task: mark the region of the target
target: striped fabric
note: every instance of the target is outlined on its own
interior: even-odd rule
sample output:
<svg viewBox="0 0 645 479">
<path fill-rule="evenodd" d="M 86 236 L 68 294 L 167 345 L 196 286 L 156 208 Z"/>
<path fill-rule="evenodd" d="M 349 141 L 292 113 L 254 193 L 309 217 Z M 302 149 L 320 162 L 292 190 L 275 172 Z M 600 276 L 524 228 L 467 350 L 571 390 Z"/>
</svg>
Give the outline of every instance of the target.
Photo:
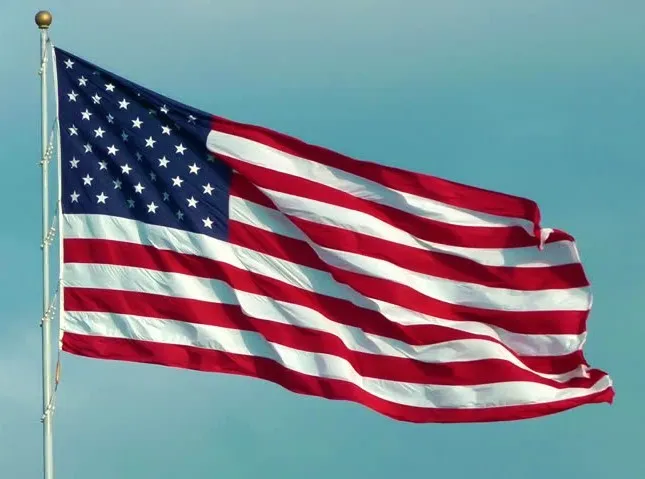
<svg viewBox="0 0 645 479">
<path fill-rule="evenodd" d="M 582 353 L 592 296 L 573 238 L 562 231 L 541 228 L 539 208 L 529 200 L 353 159 L 261 127 L 237 123 L 201 112 L 114 75 L 59 48 L 56 53 L 61 144 L 64 278 L 63 350 L 73 354 L 264 378 L 298 393 L 357 402 L 393 418 L 413 422 L 468 422 L 514 420 L 551 414 L 588 403 L 613 401 L 611 378 L 588 365 Z"/>
</svg>

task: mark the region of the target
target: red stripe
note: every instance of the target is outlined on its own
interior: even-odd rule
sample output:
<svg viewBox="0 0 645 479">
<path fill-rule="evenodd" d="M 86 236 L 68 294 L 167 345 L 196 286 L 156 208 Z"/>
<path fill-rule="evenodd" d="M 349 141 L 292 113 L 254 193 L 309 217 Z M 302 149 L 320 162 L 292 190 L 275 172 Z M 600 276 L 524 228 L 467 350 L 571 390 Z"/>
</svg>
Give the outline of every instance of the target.
<svg viewBox="0 0 645 479">
<path fill-rule="evenodd" d="M 255 318 L 245 314 L 240 306 L 136 292 L 79 288 L 66 288 L 64 296 L 65 311 L 102 312 L 174 320 L 253 332 L 262 336 L 266 341 L 299 350 L 333 355 L 347 360 L 361 376 L 401 382 L 442 385 L 472 385 L 516 381 L 524 381 L 544 384 L 560 389 L 569 387 L 590 388 L 594 383 L 588 378 L 580 377 L 561 382 L 546 378 L 501 359 L 488 359 L 468 361 L 429 363 L 413 359 L 359 352 L 349 349 L 339 337 L 327 332 Z"/>
<path fill-rule="evenodd" d="M 462 282 L 479 284 L 490 287 L 529 291 L 575 288 L 590 286 L 580 263 L 543 267 L 523 268 L 519 267 L 487 266 L 465 258 L 450 254 L 418 249 L 402 245 L 385 239 L 288 216 L 289 221 L 296 225 L 312 242 L 319 246 L 362 255 L 384 260 L 405 269 L 436 277 Z M 286 237 L 241 222 L 229 221 L 229 241 L 235 244 L 252 248 L 277 257 L 322 270 L 329 268 L 308 243 L 302 240 Z"/>
<path fill-rule="evenodd" d="M 358 328 L 368 333 L 402 341 L 412 345 L 435 344 L 439 342 L 471 338 L 491 340 L 501 344 L 515 354 L 504 344 L 488 336 L 468 333 L 451 328 L 434 325 L 402 325 L 393 322 L 376 311 L 365 309 L 344 300 L 310 292 L 264 276 L 239 269 L 223 263 L 195 256 L 133 244 L 106 240 L 64 239 L 64 263 L 93 263 L 140 267 L 154 270 L 179 273 L 224 281 L 236 289 L 307 307 L 317 311 L 329 319 L 338 323 Z M 581 364 L 586 364 L 582 350 L 564 356 L 546 357 L 522 357 L 522 361 L 533 370 L 544 373 L 558 374 L 571 371 Z M 516 326 L 523 326 L 525 321 L 516 321 Z"/>
<path fill-rule="evenodd" d="M 267 197 L 264 193 L 242 176 L 235 172 L 231 177 L 231 181 L 229 191 L 230 196 L 235 196 L 271 209 L 277 210 L 276 206 L 271 199 Z"/>
<path fill-rule="evenodd" d="M 346 400 L 361 404 L 382 414 L 398 420 L 421 423 L 426 422 L 486 422 L 524 419 L 556 413 L 585 404 L 613 402 L 614 392 L 612 388 L 584 397 L 540 404 L 501 407 L 452 409 L 424 408 L 401 405 L 375 397 L 349 382 L 333 379 L 324 379 L 292 371 L 272 360 L 256 357 L 190 347 L 150 342 L 80 335 L 71 333 L 64 333 L 62 349 L 69 353 L 88 357 L 162 365 L 186 369 L 242 375 L 268 380 L 293 392 L 336 400 Z M 604 374 L 594 369 L 591 375 L 596 381 Z"/>
<path fill-rule="evenodd" d="M 193 255 L 166 250 L 159 250 L 154 247 L 116 241 L 88 239 L 65 239 L 65 262 L 117 264 L 223 280 L 239 289 L 301 304 L 294 298 L 309 297 L 307 306 L 319 310 L 318 303 L 330 297 L 303 290 L 257 273 L 251 273 L 221 262 Z M 430 316 L 459 321 L 475 321 L 498 327 L 520 334 L 583 334 L 587 312 L 567 311 L 537 311 L 515 312 L 484 309 L 446 303 L 427 297 L 402 284 L 358 274 L 331 267 L 327 268 L 337 281 L 350 286 L 363 295 L 395 304 Z M 348 301 L 338 299 L 348 308 L 357 310 L 363 316 L 366 309 L 354 306 Z M 282 249 L 282 255 L 287 255 L 288 241 L 278 244 Z M 255 285 L 259 281 L 264 285 L 261 289 Z M 265 288 L 270 288 L 271 293 L 265 292 Z"/>
<path fill-rule="evenodd" d="M 369 215 L 420 239 L 448 245 L 478 248 L 504 248 L 537 246 L 540 239 L 533 236 L 520 226 L 492 227 L 468 226 L 456 225 L 422 217 L 399 209 L 363 199 L 320 183 L 255 165 L 219 154 L 218 157 L 227 163 L 246 179 L 256 186 L 361 212 Z M 276 204 L 280 210 L 279 200 L 275 200 Z"/>
<path fill-rule="evenodd" d="M 268 146 L 289 154 L 344 171 L 373 181 L 394 189 L 442 202 L 449 205 L 499 216 L 525 219 L 538 226 L 540 222 L 540 212 L 536 203 L 528 199 L 462 184 L 435 177 L 370 162 L 357 160 L 322 147 L 306 143 L 296 138 L 259 126 L 240 123 L 220 117 L 214 116 L 211 128 L 216 131 L 242 137 Z"/>
</svg>

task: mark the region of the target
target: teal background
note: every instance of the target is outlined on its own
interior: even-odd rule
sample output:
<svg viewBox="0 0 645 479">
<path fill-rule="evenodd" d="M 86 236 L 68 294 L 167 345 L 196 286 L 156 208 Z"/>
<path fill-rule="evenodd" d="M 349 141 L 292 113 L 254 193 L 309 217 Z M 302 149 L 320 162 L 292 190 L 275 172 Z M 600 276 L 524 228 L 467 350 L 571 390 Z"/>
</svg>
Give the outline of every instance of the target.
<svg viewBox="0 0 645 479">
<path fill-rule="evenodd" d="M 592 365 L 610 372 L 616 387 L 615 405 L 588 406 L 550 417 L 521 422 L 471 425 L 415 425 L 395 422 L 357 405 L 299 396 L 258 380 L 64 356 L 55 422 L 57 471 L 60 478 L 439 478 L 644 478 L 645 377 L 643 373 L 645 190 L 644 142 L 645 136 L 645 2 L 641 0 L 449 0 L 208 0 L 157 1 L 3 0 L 0 4 L 0 214 L 0 479 L 39 478 L 41 465 L 40 408 L 40 216 L 38 34 L 32 15 L 41 8 L 50 8 L 56 17 L 50 34 L 57 45 L 160 92 L 213 113 L 274 128 L 351 155 L 536 199 L 543 209 L 544 225 L 564 229 L 576 237 L 595 294 L 586 352 Z"/>
</svg>

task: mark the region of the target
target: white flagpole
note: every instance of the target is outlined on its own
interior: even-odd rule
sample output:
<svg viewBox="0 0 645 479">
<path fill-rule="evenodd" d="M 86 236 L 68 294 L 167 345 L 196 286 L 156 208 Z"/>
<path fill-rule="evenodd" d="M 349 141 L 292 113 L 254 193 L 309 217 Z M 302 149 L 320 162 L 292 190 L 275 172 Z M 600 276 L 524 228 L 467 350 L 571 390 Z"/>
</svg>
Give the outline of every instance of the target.
<svg viewBox="0 0 645 479">
<path fill-rule="evenodd" d="M 40 67 L 41 87 L 41 154 L 42 182 L 42 235 L 43 297 L 43 316 L 41 325 L 42 333 L 42 390 L 43 412 L 42 420 L 43 424 L 43 469 L 44 479 L 54 479 L 53 456 L 52 413 L 51 402 L 52 392 L 51 369 L 51 331 L 50 324 L 52 315 L 50 313 L 49 260 L 49 214 L 48 167 L 50 152 L 50 147 L 48 139 L 47 82 L 47 63 L 48 29 L 52 22 L 52 14 L 47 11 L 39 11 L 35 17 L 35 21 L 40 31 L 40 45 L 41 63 Z"/>
</svg>

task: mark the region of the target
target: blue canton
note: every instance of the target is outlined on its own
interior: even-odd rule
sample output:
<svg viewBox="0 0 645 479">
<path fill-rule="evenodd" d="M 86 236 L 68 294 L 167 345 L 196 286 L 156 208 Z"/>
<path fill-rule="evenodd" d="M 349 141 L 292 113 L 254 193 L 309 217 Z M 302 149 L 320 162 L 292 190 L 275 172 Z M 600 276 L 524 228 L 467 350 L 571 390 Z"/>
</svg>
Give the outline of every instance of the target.
<svg viewBox="0 0 645 479">
<path fill-rule="evenodd" d="M 206 148 L 206 139 L 211 127 L 212 116 L 146 89 L 57 48 L 56 55 L 62 171 L 62 208 L 64 214 L 102 214 L 132 219 L 147 223 L 207 234 L 222 239 L 227 238 L 229 190 L 231 169 L 209 154 Z"/>
</svg>

